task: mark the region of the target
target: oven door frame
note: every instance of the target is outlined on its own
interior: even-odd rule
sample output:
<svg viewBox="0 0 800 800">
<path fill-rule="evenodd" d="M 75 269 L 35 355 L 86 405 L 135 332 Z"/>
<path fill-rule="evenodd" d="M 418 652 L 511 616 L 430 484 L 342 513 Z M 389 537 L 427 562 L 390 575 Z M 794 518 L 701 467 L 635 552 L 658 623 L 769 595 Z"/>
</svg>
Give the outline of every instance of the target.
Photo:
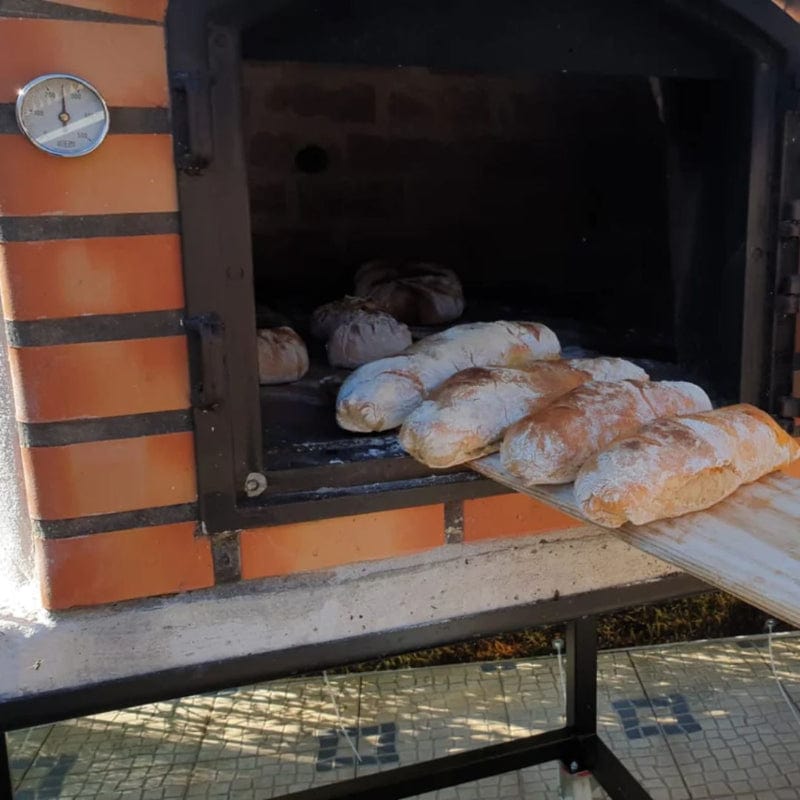
<svg viewBox="0 0 800 800">
<path fill-rule="evenodd" d="M 167 41 L 186 300 L 185 324 L 189 345 L 199 505 L 202 531 L 211 533 L 507 493 L 506 489 L 467 470 L 435 475 L 393 470 L 393 458 L 376 465 L 368 483 L 353 475 L 320 498 L 314 486 L 330 484 L 325 476 L 298 469 L 297 482 L 288 474 L 272 475 L 264 462 L 256 348 L 256 322 L 247 173 L 241 125 L 240 31 L 254 20 L 292 0 L 170 0 L 167 17 Z M 794 333 L 776 311 L 772 300 L 781 274 L 797 270 L 790 254 L 777 259 L 777 210 L 800 194 L 800 161 L 790 144 L 798 126 L 797 66 L 800 62 L 800 27 L 768 0 L 758 5 L 744 0 L 663 0 L 702 25 L 714 25 L 753 53 L 752 110 L 762 123 L 753 126 L 743 325 L 752 333 L 743 344 L 741 398 L 776 411 L 779 396 L 790 392 L 791 371 L 775 368 L 777 352 L 791 360 Z"/>
</svg>

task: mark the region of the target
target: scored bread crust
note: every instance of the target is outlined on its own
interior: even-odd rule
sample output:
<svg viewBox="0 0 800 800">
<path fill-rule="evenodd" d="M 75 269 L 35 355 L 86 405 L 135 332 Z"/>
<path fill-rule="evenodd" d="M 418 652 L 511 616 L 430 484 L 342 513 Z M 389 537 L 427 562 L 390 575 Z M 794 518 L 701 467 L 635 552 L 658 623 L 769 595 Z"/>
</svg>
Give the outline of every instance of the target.
<svg viewBox="0 0 800 800">
<path fill-rule="evenodd" d="M 333 366 L 351 369 L 372 361 L 392 356 L 406 350 L 412 343 L 412 336 L 408 327 L 385 312 L 356 311 L 334 329 L 331 334 L 326 346 L 329 363 Z"/>
<path fill-rule="evenodd" d="M 575 483 L 575 496 L 581 510 L 591 521 L 615 529 L 628 521 L 638 525 L 709 508 L 740 487 L 787 465 L 800 456 L 800 445 L 774 422 L 768 414 L 749 404 L 739 404 L 708 412 L 654 421 L 633 435 L 620 440 L 593 457 L 581 468 Z"/>
<path fill-rule="evenodd" d="M 355 293 L 375 300 L 399 320 L 411 325 L 435 325 L 453 321 L 463 314 L 465 304 L 461 282 L 452 269 L 434 263 L 393 261 L 384 259 L 368 262 L 360 267 L 355 276 Z"/>
<path fill-rule="evenodd" d="M 300 336 L 291 328 L 286 325 L 275 328 L 261 329 L 257 331 L 257 351 L 259 382 L 265 385 L 281 384 L 298 380 L 306 374 L 309 368 L 309 359 L 306 345 Z"/>
<path fill-rule="evenodd" d="M 528 485 L 569 483 L 575 479 L 580 468 L 591 456 L 621 437 L 631 435 L 645 424 L 659 418 L 688 414 L 710 410 L 712 406 L 707 394 L 698 386 L 685 382 L 655 382 L 634 380 L 621 382 L 595 381 L 583 384 L 546 407 L 520 420 L 506 431 L 500 451 L 502 465 L 510 473 Z"/>
<path fill-rule="evenodd" d="M 384 314 L 388 315 L 388 311 L 378 303 L 368 298 L 353 296 L 345 296 L 344 298 L 330 302 L 316 308 L 313 312 L 310 319 L 310 332 L 313 337 L 322 340 L 327 340 L 340 325 L 352 321 L 357 315 L 365 313 L 374 314 Z"/>
<path fill-rule="evenodd" d="M 457 465 L 497 450 L 504 431 L 517 420 L 545 406 L 572 389 L 594 378 L 622 379 L 627 378 L 647 378 L 647 374 L 639 367 L 623 359 L 611 358 L 549 361 L 534 364 L 524 370 L 494 367 L 466 369 L 450 377 L 407 417 L 400 430 L 398 443 L 415 459 L 433 468 L 445 468 Z"/>
<path fill-rule="evenodd" d="M 366 364 L 354 371 L 342 384 L 337 398 L 336 415 L 338 424 L 344 429 L 357 432 L 383 431 L 398 427 L 429 393 L 456 372 L 470 367 L 492 365 L 523 368 L 540 360 L 557 359 L 560 353 L 560 345 L 554 332 L 539 323 L 498 321 L 460 325 L 422 339 L 399 355 Z"/>
</svg>

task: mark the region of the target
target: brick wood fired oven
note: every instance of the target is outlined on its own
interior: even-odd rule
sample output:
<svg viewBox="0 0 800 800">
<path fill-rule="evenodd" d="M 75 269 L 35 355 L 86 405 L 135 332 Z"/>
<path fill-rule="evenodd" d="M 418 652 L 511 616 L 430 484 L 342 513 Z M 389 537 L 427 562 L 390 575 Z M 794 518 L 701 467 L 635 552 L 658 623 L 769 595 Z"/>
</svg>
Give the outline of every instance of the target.
<svg viewBox="0 0 800 800">
<path fill-rule="evenodd" d="M 258 392 L 254 334 L 262 302 L 282 310 L 345 293 L 353 265 L 379 252 L 427 253 L 461 267 L 467 290 L 488 301 L 475 318 L 510 305 L 485 287 L 504 284 L 512 297 L 531 286 L 556 318 L 565 315 L 565 301 L 626 354 L 673 362 L 706 380 L 718 397 L 755 401 L 791 425 L 800 392 L 796 335 L 800 163 L 794 57 L 794 3 L 652 3 L 632 16 L 629 3 L 613 1 L 591 24 L 571 13 L 549 51 L 530 47 L 514 75 L 514 48 L 481 54 L 467 25 L 463 39 L 427 40 L 399 70 L 384 30 L 405 20 L 370 21 L 370 3 L 348 3 L 329 18 L 315 18 L 303 3 L 185 2 L 158 0 L 0 1 L 0 278 L 18 442 L 7 436 L 6 465 L 24 478 L 25 503 L 11 557 L 25 561 L 29 523 L 42 601 L 48 610 L 94 605 L 403 556 L 451 544 L 572 529 L 575 520 L 466 472 L 434 476 L 401 458 L 340 456 L 341 443 L 318 419 L 333 410 L 298 391 Z M 97 86 L 110 107 L 111 133 L 100 148 L 86 158 L 57 160 L 31 146 L 16 129 L 13 105 L 18 89 L 37 75 L 57 71 L 77 74 Z M 658 97 L 675 136 L 664 139 Z M 468 25 L 477 24 L 477 3 L 464 3 Z M 251 491 L 247 481 L 266 475 L 266 491 Z M 548 2 L 539 11 L 552 23 L 559 3 Z M 591 132 L 578 148 L 564 131 Z M 336 458 L 305 458 L 310 444 Z M 538 21 L 509 3 L 529 28 Z M 567 45 L 580 28 L 583 51 Z M 549 265 L 531 276 L 530 258 Z"/>
</svg>

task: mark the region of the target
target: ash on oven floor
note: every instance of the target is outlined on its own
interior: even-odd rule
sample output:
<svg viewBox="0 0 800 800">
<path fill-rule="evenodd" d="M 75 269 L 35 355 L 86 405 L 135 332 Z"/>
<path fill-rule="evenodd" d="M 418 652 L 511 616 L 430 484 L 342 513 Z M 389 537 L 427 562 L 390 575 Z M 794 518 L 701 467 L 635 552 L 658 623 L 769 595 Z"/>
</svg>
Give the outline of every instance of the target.
<svg viewBox="0 0 800 800">
<path fill-rule="evenodd" d="M 559 666 L 556 658 L 543 658 L 333 676 L 328 679 L 290 679 L 110 713 L 10 734 L 9 743 L 17 800 L 39 798 L 121 799 L 226 797 L 236 800 L 276 797 L 295 791 L 539 732 L 563 724 Z M 599 660 L 599 721 L 601 734 L 656 800 L 745 800 L 789 800 L 800 797 L 800 730 L 770 670 L 769 655 L 759 636 L 601 653 Z M 425 795 L 426 800 L 555 800 L 558 796 L 558 767 L 550 764 Z M 776 635 L 773 648 L 778 673 L 790 694 L 800 702 L 800 634 Z M 598 788 L 593 797 L 606 797 Z"/>
</svg>

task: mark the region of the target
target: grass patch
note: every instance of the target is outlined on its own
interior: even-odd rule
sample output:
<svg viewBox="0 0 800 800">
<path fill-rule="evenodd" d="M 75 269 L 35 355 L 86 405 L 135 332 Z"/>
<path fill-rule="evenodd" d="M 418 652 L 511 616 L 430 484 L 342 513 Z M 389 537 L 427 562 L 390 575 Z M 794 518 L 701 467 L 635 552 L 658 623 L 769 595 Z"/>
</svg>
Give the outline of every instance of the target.
<svg viewBox="0 0 800 800">
<path fill-rule="evenodd" d="M 764 633 L 767 614 L 723 592 L 709 592 L 700 595 L 659 604 L 637 607 L 598 618 L 599 647 L 603 650 Z M 450 664 L 505 660 L 554 654 L 552 644 L 555 637 L 563 633 L 563 626 L 551 626 L 512 633 L 360 663 L 336 671 L 341 673 L 399 669 Z M 779 622 L 775 631 L 792 630 L 791 626 Z"/>
</svg>

